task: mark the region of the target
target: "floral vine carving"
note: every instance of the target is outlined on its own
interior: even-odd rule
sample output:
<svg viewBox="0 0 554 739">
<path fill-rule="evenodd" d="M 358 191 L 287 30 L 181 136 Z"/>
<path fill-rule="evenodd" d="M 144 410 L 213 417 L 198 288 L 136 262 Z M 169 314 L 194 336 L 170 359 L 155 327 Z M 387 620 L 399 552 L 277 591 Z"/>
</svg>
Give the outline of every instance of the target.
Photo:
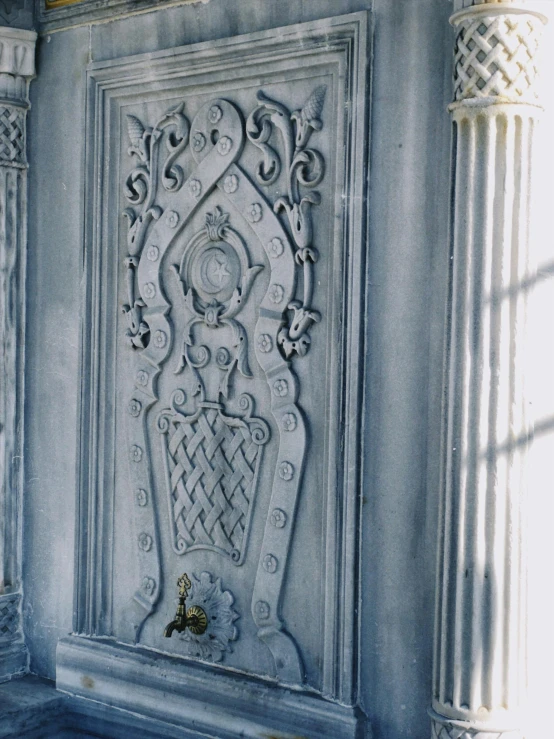
<svg viewBox="0 0 554 739">
<path fill-rule="evenodd" d="M 161 436 L 172 537 L 172 546 L 175 553 L 181 555 L 196 549 L 207 549 L 228 557 L 237 566 L 241 565 L 245 556 L 263 449 L 270 437 L 270 428 L 264 420 L 254 415 L 255 400 L 245 392 L 238 398 L 238 415 L 230 415 L 221 403 L 200 401 L 191 414 L 185 411 L 187 396 L 183 389 L 176 389 L 171 398 L 171 407 L 163 409 L 157 417 L 157 428 Z"/>
<path fill-rule="evenodd" d="M 181 167 L 175 163 L 178 157 L 188 144 L 190 127 L 188 120 L 183 114 L 184 102 L 167 110 L 153 128 L 144 126 L 136 116 L 128 114 L 127 119 L 128 134 L 130 142 L 128 153 L 139 161 L 127 177 L 124 190 L 125 197 L 134 207 L 125 208 L 124 214 L 129 221 L 128 240 L 128 255 L 126 259 L 128 303 L 122 307 L 128 323 L 127 337 L 134 348 L 146 348 L 149 340 L 149 327 L 142 317 L 142 310 L 145 306 L 144 302 L 136 293 L 136 271 L 149 224 L 161 216 L 162 210 L 155 202 L 160 179 L 163 186 L 168 192 L 177 192 L 184 182 L 184 174 Z M 160 174 L 158 168 L 160 153 L 160 145 L 164 139 L 168 152 Z M 138 214 L 136 208 L 141 208 Z"/>
<path fill-rule="evenodd" d="M 274 212 L 284 211 L 288 219 L 291 233 L 297 248 L 295 256 L 296 263 L 303 268 L 304 284 L 303 301 L 292 300 L 287 307 L 294 312 L 290 324 L 279 332 L 279 342 L 287 358 L 295 353 L 304 357 L 310 345 L 309 330 L 312 324 L 320 320 L 320 314 L 312 309 L 313 287 L 313 267 L 319 255 L 313 245 L 313 228 L 311 207 L 321 202 L 320 194 L 314 190 L 321 182 L 326 171 L 322 154 L 308 146 L 312 133 L 322 129 L 321 115 L 327 87 L 323 85 L 315 88 L 302 109 L 291 112 L 284 105 L 269 98 L 260 90 L 257 95 L 259 104 L 249 116 L 246 127 L 248 138 L 264 155 L 256 170 L 256 178 L 261 185 L 268 186 L 276 182 L 282 171 L 281 159 L 275 148 L 268 143 L 271 139 L 274 129 L 278 129 L 283 140 L 287 195 L 277 199 L 274 205 Z M 310 191 L 303 196 L 302 189 Z"/>
</svg>

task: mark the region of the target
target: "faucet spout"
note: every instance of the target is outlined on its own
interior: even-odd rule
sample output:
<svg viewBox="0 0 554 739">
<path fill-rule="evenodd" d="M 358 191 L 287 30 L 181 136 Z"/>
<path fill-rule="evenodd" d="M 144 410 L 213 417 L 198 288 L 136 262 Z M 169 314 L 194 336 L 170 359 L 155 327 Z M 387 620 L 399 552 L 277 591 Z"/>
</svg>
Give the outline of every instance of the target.
<svg viewBox="0 0 554 739">
<path fill-rule="evenodd" d="M 166 627 L 164 631 L 164 637 L 169 638 L 171 637 L 173 632 L 177 626 L 178 624 L 176 620 L 175 620 L 166 626 Z"/>
</svg>

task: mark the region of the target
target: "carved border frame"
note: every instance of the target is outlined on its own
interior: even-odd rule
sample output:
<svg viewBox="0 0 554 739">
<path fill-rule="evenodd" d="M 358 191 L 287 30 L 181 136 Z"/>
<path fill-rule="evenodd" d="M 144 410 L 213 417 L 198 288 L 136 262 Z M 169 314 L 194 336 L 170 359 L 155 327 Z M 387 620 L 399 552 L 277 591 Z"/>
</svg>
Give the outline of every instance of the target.
<svg viewBox="0 0 554 739">
<path fill-rule="evenodd" d="M 78 634 L 107 635 L 112 633 L 111 549 L 109 543 L 113 518 L 114 421 L 115 393 L 113 362 L 116 340 L 118 250 L 113 248 L 114 236 L 120 228 L 118 212 L 108 209 L 110 182 L 119 180 L 117 146 L 121 135 L 119 106 L 180 93 L 200 78 L 213 84 L 223 81 L 231 65 L 258 77 L 257 64 L 270 61 L 278 69 L 328 70 L 334 68 L 348 101 L 342 125 L 347 155 L 338 152 L 333 168 L 341 158 L 344 162 L 342 193 L 336 195 L 336 205 L 345 215 L 336 227 L 333 242 L 342 244 L 341 302 L 333 307 L 343 318 L 337 351 L 328 368 L 340 381 L 340 393 L 335 400 L 340 430 L 328 463 L 328 492 L 324 502 L 326 529 L 321 553 L 325 560 L 323 631 L 324 653 L 322 674 L 323 694 L 349 706 L 357 702 L 358 618 L 359 517 L 362 473 L 363 376 L 366 291 L 365 266 L 367 209 L 369 90 L 369 12 L 360 12 L 328 19 L 94 64 L 87 71 L 86 185 L 83 203 L 85 214 L 85 288 L 82 308 L 79 443 L 74 632 Z"/>
</svg>

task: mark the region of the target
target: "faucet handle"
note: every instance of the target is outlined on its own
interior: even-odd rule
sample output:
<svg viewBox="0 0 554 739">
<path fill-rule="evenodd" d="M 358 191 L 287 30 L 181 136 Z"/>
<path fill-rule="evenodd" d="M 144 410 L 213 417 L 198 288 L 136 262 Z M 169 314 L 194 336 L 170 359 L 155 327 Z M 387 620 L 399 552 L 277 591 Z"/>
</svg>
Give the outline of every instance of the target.
<svg viewBox="0 0 554 739">
<path fill-rule="evenodd" d="M 179 596 L 186 598 L 191 588 L 191 582 L 186 572 L 178 579 L 177 583 L 179 588 Z"/>
<path fill-rule="evenodd" d="M 170 638 L 175 629 L 179 633 L 183 632 L 188 628 L 194 635 L 203 635 L 208 626 L 208 619 L 206 613 L 200 606 L 194 605 L 186 611 L 186 599 L 192 585 L 186 572 L 177 581 L 179 589 L 179 602 L 174 620 L 166 626 L 164 633 L 164 637 Z"/>
</svg>

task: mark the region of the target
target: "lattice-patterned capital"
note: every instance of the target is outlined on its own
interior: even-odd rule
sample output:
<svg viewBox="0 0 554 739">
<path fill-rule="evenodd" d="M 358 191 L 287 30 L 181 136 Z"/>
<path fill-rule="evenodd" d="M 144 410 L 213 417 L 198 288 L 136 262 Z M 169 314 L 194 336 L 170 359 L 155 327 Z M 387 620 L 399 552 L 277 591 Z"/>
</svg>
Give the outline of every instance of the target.
<svg viewBox="0 0 554 739">
<path fill-rule="evenodd" d="M 509 5 L 477 5 L 470 11 L 454 17 L 453 22 L 457 30 L 454 66 L 454 98 L 456 102 L 462 101 L 494 98 L 501 102 L 539 103 L 537 87 L 540 38 L 544 25 L 544 19 L 537 14 L 511 11 Z M 498 11 L 505 8 L 505 12 L 484 13 L 483 9 L 494 8 Z"/>
<path fill-rule="evenodd" d="M 432 735 L 431 739 L 521 739 L 520 733 L 511 731 L 506 732 L 490 731 L 486 731 L 471 729 L 455 725 L 445 720 L 445 724 L 438 721 L 432 721 Z"/>
</svg>

